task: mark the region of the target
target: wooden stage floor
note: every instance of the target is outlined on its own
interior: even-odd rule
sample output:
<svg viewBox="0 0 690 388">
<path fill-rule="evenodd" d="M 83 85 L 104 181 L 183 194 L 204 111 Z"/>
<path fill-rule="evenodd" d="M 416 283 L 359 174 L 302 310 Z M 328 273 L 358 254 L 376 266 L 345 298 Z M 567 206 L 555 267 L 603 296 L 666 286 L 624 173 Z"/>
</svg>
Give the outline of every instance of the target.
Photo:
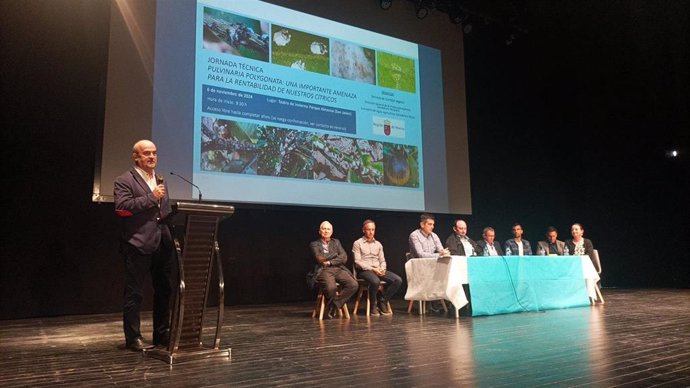
<svg viewBox="0 0 690 388">
<path fill-rule="evenodd" d="M 404 300 L 394 300 L 395 315 L 319 322 L 310 317 L 311 303 L 282 305 L 234 306 L 226 308 L 221 345 L 232 347 L 232 358 L 213 358 L 170 365 L 123 349 L 120 314 L 57 317 L 6 321 L 0 321 L 0 386 L 166 386 L 171 387 L 224 386 L 362 386 L 377 387 L 400 386 L 597 386 L 645 386 L 690 387 L 690 290 L 604 289 L 606 304 L 589 307 L 473 318 L 407 314 Z M 149 313 L 144 315 L 145 333 L 151 332 Z"/>
</svg>

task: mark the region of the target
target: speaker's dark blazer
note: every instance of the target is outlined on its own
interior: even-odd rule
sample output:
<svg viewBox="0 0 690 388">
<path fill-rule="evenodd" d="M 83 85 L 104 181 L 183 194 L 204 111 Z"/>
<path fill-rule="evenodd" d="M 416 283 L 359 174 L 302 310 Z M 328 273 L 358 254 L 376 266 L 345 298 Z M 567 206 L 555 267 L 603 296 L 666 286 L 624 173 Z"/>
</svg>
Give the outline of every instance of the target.
<svg viewBox="0 0 690 388">
<path fill-rule="evenodd" d="M 154 196 L 151 190 L 133 166 L 131 169 L 115 179 L 114 186 L 115 210 L 122 219 L 122 226 L 121 243 L 128 243 L 135 247 L 143 254 L 152 254 L 157 250 L 162 239 L 172 240 L 170 232 L 168 227 L 159 223 L 159 220 L 164 219 L 171 214 L 171 209 L 167 186 L 165 195 L 159 202 Z"/>
</svg>

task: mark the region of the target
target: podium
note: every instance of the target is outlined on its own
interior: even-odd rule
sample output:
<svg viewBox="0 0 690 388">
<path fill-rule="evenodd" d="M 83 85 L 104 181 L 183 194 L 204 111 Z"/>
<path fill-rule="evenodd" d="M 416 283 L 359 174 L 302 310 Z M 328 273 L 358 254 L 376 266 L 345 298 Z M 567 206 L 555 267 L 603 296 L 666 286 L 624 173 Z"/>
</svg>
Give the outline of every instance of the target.
<svg viewBox="0 0 690 388">
<path fill-rule="evenodd" d="M 234 213 L 234 206 L 185 202 L 176 202 L 173 206 L 175 220 L 184 218 L 184 247 L 174 235 L 179 275 L 179 282 L 172 313 L 170 329 L 170 340 L 167 348 L 156 348 L 145 351 L 145 355 L 165 361 L 171 365 L 178 361 L 215 357 L 231 357 L 231 351 L 229 347 L 220 348 L 220 335 L 224 311 L 224 284 L 222 267 L 217 240 L 219 222 Z M 204 318 L 207 311 L 206 306 L 211 284 L 211 274 L 215 264 L 218 274 L 218 315 L 215 328 L 215 336 L 212 344 L 203 344 L 202 339 Z"/>
</svg>

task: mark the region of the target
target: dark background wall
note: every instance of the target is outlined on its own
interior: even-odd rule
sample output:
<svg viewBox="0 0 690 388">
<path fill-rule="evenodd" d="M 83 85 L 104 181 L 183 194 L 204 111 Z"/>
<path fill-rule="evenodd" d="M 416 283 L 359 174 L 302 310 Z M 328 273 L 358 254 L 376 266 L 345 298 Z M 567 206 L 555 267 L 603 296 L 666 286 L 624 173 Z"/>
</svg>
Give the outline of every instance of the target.
<svg viewBox="0 0 690 388">
<path fill-rule="evenodd" d="M 505 45 L 506 32 L 498 23 L 478 24 L 465 40 L 465 62 L 473 215 L 461 215 L 470 223 L 470 236 L 478 238 L 483 225 L 495 226 L 500 241 L 509 238 L 512 223 L 520 220 L 530 241 L 540 240 L 547 225 L 557 226 L 565 239 L 569 223 L 581 222 L 603 257 L 603 286 L 648 287 L 690 287 L 688 200 L 690 192 L 690 153 L 689 1 L 523 1 L 520 16 L 527 33 L 520 33 L 511 45 Z M 117 252 L 118 223 L 111 204 L 95 204 L 90 201 L 95 155 L 101 139 L 110 7 L 106 0 L 0 1 L 0 85 L 3 151 L 3 242 L 0 254 L 0 319 L 120 311 L 123 267 Z M 408 233 L 417 226 L 417 214 L 337 209 L 239 206 L 236 215 L 221 224 L 221 243 L 227 288 L 226 304 L 270 303 L 311 299 L 304 285 L 304 274 L 311 265 L 305 245 L 315 239 L 318 222 L 329 218 L 347 250 L 358 236 L 362 219 L 374 218 L 392 270 L 403 275 Z M 455 215 L 438 215 L 437 232 L 444 239 Z M 682 153 L 677 159 L 666 158 L 665 151 L 675 147 Z M 395 1 L 393 6 L 413 8 L 409 1 Z M 380 23 L 395 23 L 383 10 Z"/>
</svg>

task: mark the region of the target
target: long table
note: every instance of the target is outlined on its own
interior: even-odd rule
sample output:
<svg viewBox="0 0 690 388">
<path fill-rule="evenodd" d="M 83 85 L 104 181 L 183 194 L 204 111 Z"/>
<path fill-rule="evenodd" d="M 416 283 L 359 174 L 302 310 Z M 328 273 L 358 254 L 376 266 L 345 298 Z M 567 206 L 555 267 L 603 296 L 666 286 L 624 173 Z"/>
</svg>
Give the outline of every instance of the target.
<svg viewBox="0 0 690 388">
<path fill-rule="evenodd" d="M 468 283 L 471 291 L 472 315 L 489 315 L 513 312 L 584 306 L 589 304 L 589 299 L 596 300 L 597 296 L 595 288 L 599 276 L 588 256 L 511 256 L 477 257 L 453 256 L 442 258 L 415 258 L 408 260 L 405 266 L 408 286 L 405 299 L 427 301 L 443 299 L 451 301 L 457 310 L 465 306 L 469 301 L 461 285 Z"/>
</svg>

